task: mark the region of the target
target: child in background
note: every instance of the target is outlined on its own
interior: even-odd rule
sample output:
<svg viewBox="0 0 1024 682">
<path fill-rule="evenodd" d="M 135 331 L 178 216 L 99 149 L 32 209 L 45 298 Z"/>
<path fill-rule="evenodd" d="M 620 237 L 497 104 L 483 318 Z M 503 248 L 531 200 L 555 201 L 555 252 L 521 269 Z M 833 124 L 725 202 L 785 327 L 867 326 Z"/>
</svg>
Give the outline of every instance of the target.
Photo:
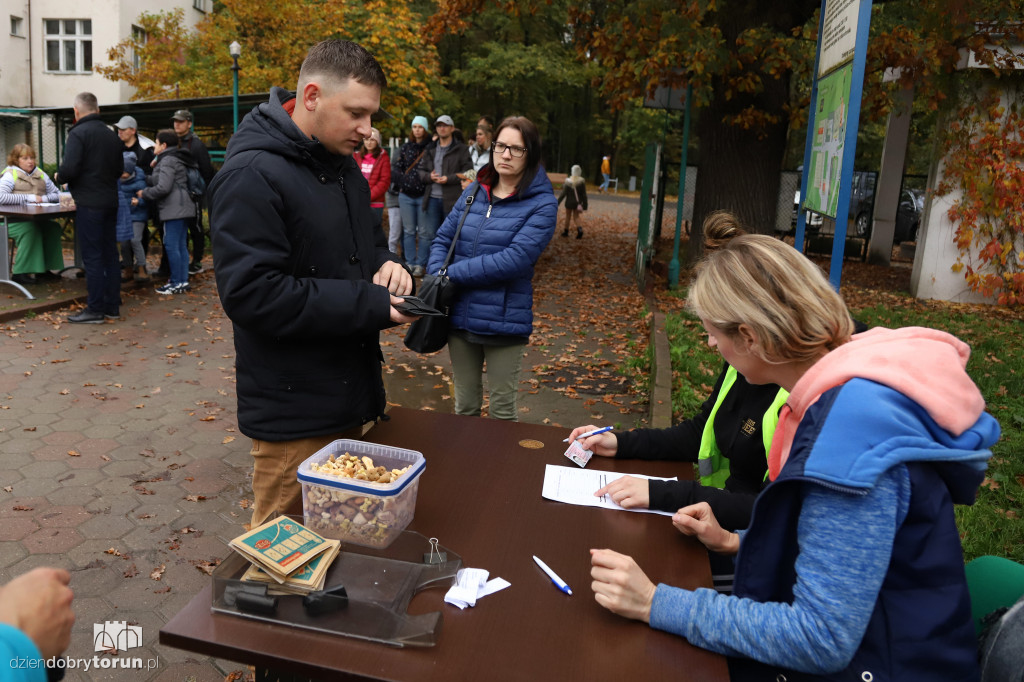
<svg viewBox="0 0 1024 682">
<path fill-rule="evenodd" d="M 147 180 L 150 186 L 137 192 L 137 198 L 157 202 L 160 218 L 164 224 L 164 241 L 170 273 L 168 282 L 155 290 L 159 295 L 170 295 L 185 293 L 190 290 L 188 269 L 189 257 L 187 248 L 185 219 L 195 215 L 195 206 L 187 188 L 187 166 L 194 163 L 190 151 L 179 147 L 178 135 L 171 129 L 159 131 L 154 148 L 156 159 L 152 174 Z"/>
<path fill-rule="evenodd" d="M 118 223 L 118 238 L 123 266 L 122 282 L 134 281 L 138 283 L 149 282 L 150 278 L 145 266 L 145 254 L 142 244 L 142 237 L 148 217 L 148 209 L 144 201 L 135 196 L 137 192 L 146 187 L 145 173 L 137 164 L 135 152 L 124 152 L 124 171 L 119 182 L 120 189 Z M 120 205 L 127 202 L 127 229 L 123 225 L 122 211 Z"/>
</svg>

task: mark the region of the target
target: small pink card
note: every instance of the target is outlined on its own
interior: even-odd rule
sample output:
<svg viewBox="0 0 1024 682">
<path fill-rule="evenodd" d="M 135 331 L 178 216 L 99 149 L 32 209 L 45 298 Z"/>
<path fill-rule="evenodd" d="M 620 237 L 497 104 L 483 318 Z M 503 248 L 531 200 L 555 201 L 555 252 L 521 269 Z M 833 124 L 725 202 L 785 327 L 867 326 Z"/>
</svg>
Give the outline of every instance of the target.
<svg viewBox="0 0 1024 682">
<path fill-rule="evenodd" d="M 567 457 L 581 467 L 585 467 L 592 456 L 593 452 L 589 450 L 584 449 L 577 440 L 573 440 L 564 454 Z"/>
</svg>

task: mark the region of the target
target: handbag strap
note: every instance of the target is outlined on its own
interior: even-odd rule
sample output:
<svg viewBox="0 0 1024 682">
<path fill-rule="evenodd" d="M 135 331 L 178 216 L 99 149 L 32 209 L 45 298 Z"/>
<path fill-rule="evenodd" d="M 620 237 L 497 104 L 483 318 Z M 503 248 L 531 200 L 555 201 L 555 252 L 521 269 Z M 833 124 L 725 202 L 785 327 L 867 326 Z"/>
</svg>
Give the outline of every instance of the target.
<svg viewBox="0 0 1024 682">
<path fill-rule="evenodd" d="M 480 185 L 474 182 L 472 186 L 473 192 L 466 197 L 466 207 L 459 221 L 456 231 L 454 235 L 444 262 L 439 274 L 444 275 L 449 264 L 452 258 L 455 246 L 463 225 L 468 214 L 471 206 L 475 199 L 475 195 Z"/>
</svg>

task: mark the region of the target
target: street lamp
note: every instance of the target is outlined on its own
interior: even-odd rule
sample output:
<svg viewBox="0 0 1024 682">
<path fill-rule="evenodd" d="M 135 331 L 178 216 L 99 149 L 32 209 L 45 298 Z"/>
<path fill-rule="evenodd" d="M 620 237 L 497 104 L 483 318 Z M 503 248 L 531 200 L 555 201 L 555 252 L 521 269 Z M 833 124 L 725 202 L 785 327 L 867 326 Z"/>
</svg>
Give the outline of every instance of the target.
<svg viewBox="0 0 1024 682">
<path fill-rule="evenodd" d="M 233 66 L 231 67 L 233 72 L 233 131 L 237 133 L 238 123 L 238 109 L 239 87 L 239 69 L 238 60 L 241 54 L 241 46 L 237 41 L 233 41 L 229 46 L 229 52 L 233 60 Z"/>
</svg>

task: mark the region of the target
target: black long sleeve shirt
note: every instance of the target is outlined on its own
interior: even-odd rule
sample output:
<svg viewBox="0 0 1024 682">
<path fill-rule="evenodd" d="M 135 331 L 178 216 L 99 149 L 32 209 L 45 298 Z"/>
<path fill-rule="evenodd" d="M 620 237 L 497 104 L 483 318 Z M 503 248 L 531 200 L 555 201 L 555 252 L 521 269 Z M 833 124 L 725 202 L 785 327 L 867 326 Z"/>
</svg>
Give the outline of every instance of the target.
<svg viewBox="0 0 1024 682">
<path fill-rule="evenodd" d="M 703 486 L 697 481 L 649 481 L 650 509 L 670 511 L 701 501 L 709 502 L 722 528 L 733 530 L 748 526 L 754 501 L 764 484 L 767 465 L 762 426 L 765 413 L 773 403 L 780 388 L 776 385 L 751 385 L 739 374 L 715 416 L 714 433 L 721 454 L 729 460 L 730 474 L 723 489 Z M 720 393 L 728 364 L 723 368 L 710 395 L 696 415 L 681 423 L 666 429 L 639 429 L 618 434 L 617 457 L 624 458 L 673 460 L 697 463 L 703 430 Z"/>
</svg>

